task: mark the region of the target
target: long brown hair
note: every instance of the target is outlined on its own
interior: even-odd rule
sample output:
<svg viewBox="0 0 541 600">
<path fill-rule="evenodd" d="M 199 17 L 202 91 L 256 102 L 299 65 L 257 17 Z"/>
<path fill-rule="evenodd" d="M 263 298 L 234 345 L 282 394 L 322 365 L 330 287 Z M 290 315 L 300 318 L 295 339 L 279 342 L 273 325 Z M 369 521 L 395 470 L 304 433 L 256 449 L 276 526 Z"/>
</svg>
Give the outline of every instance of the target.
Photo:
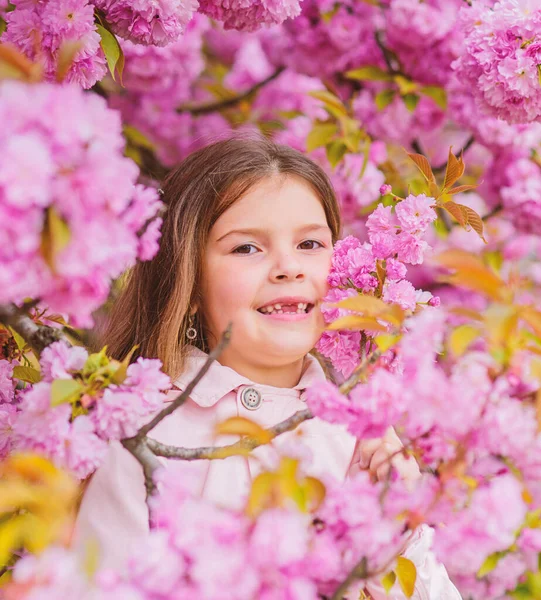
<svg viewBox="0 0 541 600">
<path fill-rule="evenodd" d="M 109 354 L 121 360 L 135 345 L 139 345 L 135 355 L 161 359 L 165 371 L 174 379 L 182 372 L 187 352 L 186 334 L 194 304 L 201 302 L 199 296 L 203 254 L 211 228 L 218 218 L 253 186 L 265 178 L 277 175 L 292 175 L 303 179 L 309 184 L 321 200 L 334 242 L 339 238 L 341 225 L 339 209 L 333 188 L 325 172 L 311 160 L 298 151 L 263 138 L 232 138 L 211 144 L 191 154 L 168 175 L 163 185 L 163 197 L 166 207 L 159 252 L 151 261 L 138 263 L 127 276 L 127 280 L 109 315 L 107 324 L 100 338 L 100 343 L 108 345 Z M 193 325 L 198 332 L 194 345 L 208 353 L 204 324 L 198 313 L 193 317 Z"/>
</svg>

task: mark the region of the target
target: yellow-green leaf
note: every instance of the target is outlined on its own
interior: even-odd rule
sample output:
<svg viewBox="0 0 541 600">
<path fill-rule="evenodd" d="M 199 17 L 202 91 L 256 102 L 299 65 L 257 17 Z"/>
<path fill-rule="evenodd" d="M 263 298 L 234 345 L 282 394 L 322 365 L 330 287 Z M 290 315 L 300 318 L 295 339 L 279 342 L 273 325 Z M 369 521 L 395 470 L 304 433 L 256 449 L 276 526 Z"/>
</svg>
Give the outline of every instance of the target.
<svg viewBox="0 0 541 600">
<path fill-rule="evenodd" d="M 272 440 L 272 434 L 258 424 L 251 420 L 243 417 L 232 417 L 218 424 L 215 429 L 215 433 L 218 435 L 232 435 L 247 436 L 255 439 L 260 443 L 265 444 Z"/>
<path fill-rule="evenodd" d="M 382 300 L 373 296 L 361 294 L 344 299 L 333 305 L 337 307 L 371 315 L 378 315 L 388 310 L 389 305 Z"/>
<path fill-rule="evenodd" d="M 72 379 L 55 379 L 51 385 L 51 406 L 56 406 L 65 403 L 74 402 L 82 392 L 83 388 L 80 382 Z"/>
<path fill-rule="evenodd" d="M 388 573 L 381 579 L 381 583 L 386 593 L 389 594 L 389 593 L 393 586 L 396 580 L 396 575 L 394 571 L 392 571 Z"/>
<path fill-rule="evenodd" d="M 276 486 L 276 480 L 277 478 L 275 473 L 265 472 L 260 474 L 253 480 L 246 508 L 247 514 L 252 517 L 255 517 L 264 510 L 272 505 L 273 499 L 273 491 Z"/>
<path fill-rule="evenodd" d="M 402 96 L 413 93 L 417 91 L 418 87 L 417 83 L 399 74 L 394 76 L 394 80 L 398 86 L 400 93 Z"/>
<path fill-rule="evenodd" d="M 306 510 L 310 512 L 317 510 L 325 498 L 326 492 L 325 485 L 320 480 L 313 477 L 305 477 L 300 484 L 306 500 Z"/>
<path fill-rule="evenodd" d="M 423 94 L 433 99 L 436 104 L 443 110 L 447 110 L 447 94 L 445 89 L 441 87 L 437 86 L 423 86 L 418 90 Z"/>
<path fill-rule="evenodd" d="M 117 72 L 121 83 L 124 64 L 124 57 L 122 49 L 115 35 L 100 24 L 96 24 L 96 27 L 101 39 L 100 44 L 106 58 L 110 73 L 114 81 L 116 81 L 115 72 Z"/>
<path fill-rule="evenodd" d="M 381 111 L 385 108 L 395 99 L 396 91 L 392 89 L 385 89 L 378 93 L 375 97 L 375 102 L 377 109 Z"/>
<path fill-rule="evenodd" d="M 477 573 L 478 579 L 483 577 L 495 569 L 498 563 L 506 554 L 506 552 L 495 552 L 487 557 L 479 569 Z"/>
<path fill-rule="evenodd" d="M 18 349 L 22 352 L 24 351 L 24 350 L 27 346 L 27 344 L 23 337 L 16 331 L 10 327 L 9 326 L 9 330 L 13 337 L 16 343 Z"/>
<path fill-rule="evenodd" d="M 11 559 L 12 553 L 20 548 L 24 539 L 24 528 L 25 520 L 24 516 L 16 515 L 2 521 L 0 524 L 0 565 L 6 565 L 9 561 Z"/>
<path fill-rule="evenodd" d="M 413 595 L 417 576 L 416 568 L 413 562 L 405 557 L 399 556 L 397 559 L 397 565 L 395 570 L 398 581 L 401 588 L 406 597 L 409 598 Z"/>
<path fill-rule="evenodd" d="M 0 79 L 18 79 L 31 82 L 42 80 L 43 70 L 43 66 L 39 63 L 34 63 L 27 58 L 24 54 L 17 49 L 15 45 L 8 43 L 0 43 Z"/>
<path fill-rule="evenodd" d="M 146 136 L 138 129 L 130 125 L 123 125 L 123 133 L 126 138 L 130 143 L 135 145 L 139 147 L 151 150 L 155 150 L 155 144 L 152 143 L 147 136 Z"/>
<path fill-rule="evenodd" d="M 56 81 L 61 82 L 64 80 L 68 72 L 74 61 L 77 54 L 83 47 L 81 40 L 67 40 L 62 42 L 58 52 L 56 74 Z"/>
<path fill-rule="evenodd" d="M 384 353 L 396 344 L 400 340 L 401 336 L 389 334 L 382 334 L 375 337 L 374 340 L 380 352 Z"/>
<path fill-rule="evenodd" d="M 23 366 L 15 366 L 13 370 L 13 377 L 20 380 L 33 384 L 38 383 L 41 379 L 41 374 L 38 370 L 31 367 Z"/>
<path fill-rule="evenodd" d="M 417 94 L 411 93 L 407 94 L 405 94 L 402 98 L 403 101 L 407 109 L 411 112 L 413 112 L 417 106 L 419 102 L 420 98 Z"/>
<path fill-rule="evenodd" d="M 366 330 L 387 332 L 387 327 L 383 325 L 373 318 L 352 315 L 350 316 L 340 317 L 327 326 L 327 330 Z"/>
<path fill-rule="evenodd" d="M 330 92 L 326 90 L 319 90 L 315 91 L 309 92 L 309 95 L 313 97 L 322 101 L 327 108 L 333 109 L 332 114 L 340 114 L 343 116 L 347 116 L 347 111 L 344 105 L 340 99 L 336 96 Z"/>
<path fill-rule="evenodd" d="M 136 344 L 130 351 L 120 364 L 117 370 L 112 374 L 111 382 L 115 384 L 119 384 L 123 383 L 127 376 L 127 371 L 130 364 L 131 359 L 134 353 L 138 347 Z"/>
<path fill-rule="evenodd" d="M 462 356 L 472 342 L 480 336 L 480 331 L 478 328 L 465 324 L 454 329 L 450 335 L 448 341 L 451 352 L 457 357 Z"/>
<path fill-rule="evenodd" d="M 332 139 L 337 132 L 338 128 L 336 123 L 323 122 L 325 123 L 316 123 L 308 135 L 306 141 L 306 148 L 308 152 L 310 152 L 321 146 L 326 146 Z"/>
<path fill-rule="evenodd" d="M 347 148 L 343 141 L 339 140 L 333 140 L 326 148 L 326 152 L 327 158 L 330 164 L 334 168 L 340 162 L 347 151 Z"/>
<path fill-rule="evenodd" d="M 393 79 L 392 75 L 379 67 L 371 65 L 348 71 L 344 74 L 347 78 L 357 80 L 389 81 Z"/>
<path fill-rule="evenodd" d="M 496 274 L 484 265 L 481 259 L 475 255 L 469 253 L 462 250 L 455 249 L 443 252 L 436 257 L 436 262 L 445 267 L 454 271 L 451 275 L 445 276 L 444 279 L 452 284 L 479 292 L 498 302 L 507 297 L 505 282 Z"/>
<path fill-rule="evenodd" d="M 407 153 L 410 159 L 413 161 L 428 183 L 435 183 L 435 177 L 430 166 L 429 162 L 426 157 L 420 154 L 412 153 Z"/>
<path fill-rule="evenodd" d="M 41 236 L 41 244 L 40 249 L 43 258 L 53 273 L 55 272 L 55 262 L 60 252 L 68 245 L 71 238 L 71 234 L 67 223 L 59 214 L 53 206 L 49 206 L 46 212 L 45 220 Z"/>
</svg>

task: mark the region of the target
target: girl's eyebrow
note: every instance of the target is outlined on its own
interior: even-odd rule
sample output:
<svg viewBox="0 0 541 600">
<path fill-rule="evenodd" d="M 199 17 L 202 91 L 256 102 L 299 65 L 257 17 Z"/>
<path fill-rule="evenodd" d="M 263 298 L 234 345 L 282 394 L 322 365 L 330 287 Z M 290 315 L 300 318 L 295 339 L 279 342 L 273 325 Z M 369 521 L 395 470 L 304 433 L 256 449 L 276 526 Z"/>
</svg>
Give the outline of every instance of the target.
<svg viewBox="0 0 541 600">
<path fill-rule="evenodd" d="M 217 240 L 218 243 L 227 237 L 234 234 L 253 235 L 261 235 L 269 232 L 268 230 L 255 228 L 247 228 L 245 229 L 237 229 L 229 231 L 218 239 Z M 315 224 L 309 224 L 301 227 L 296 231 L 299 233 L 303 233 L 309 231 L 322 230 L 326 230 L 330 231 L 330 228 L 326 225 L 317 223 Z"/>
</svg>

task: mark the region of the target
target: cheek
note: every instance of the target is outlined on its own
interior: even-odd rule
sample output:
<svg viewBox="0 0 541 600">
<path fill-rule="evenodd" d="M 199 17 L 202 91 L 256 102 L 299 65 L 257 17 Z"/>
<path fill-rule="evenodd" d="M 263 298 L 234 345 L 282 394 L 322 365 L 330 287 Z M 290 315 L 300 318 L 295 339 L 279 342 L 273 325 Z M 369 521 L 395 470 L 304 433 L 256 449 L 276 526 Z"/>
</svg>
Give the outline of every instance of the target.
<svg viewBox="0 0 541 600">
<path fill-rule="evenodd" d="M 248 270 L 236 264 L 222 264 L 217 265 L 212 269 L 213 277 L 209 279 L 204 290 L 209 312 L 214 320 L 225 321 L 237 311 L 251 305 L 254 300 L 254 281 L 249 275 Z"/>
</svg>

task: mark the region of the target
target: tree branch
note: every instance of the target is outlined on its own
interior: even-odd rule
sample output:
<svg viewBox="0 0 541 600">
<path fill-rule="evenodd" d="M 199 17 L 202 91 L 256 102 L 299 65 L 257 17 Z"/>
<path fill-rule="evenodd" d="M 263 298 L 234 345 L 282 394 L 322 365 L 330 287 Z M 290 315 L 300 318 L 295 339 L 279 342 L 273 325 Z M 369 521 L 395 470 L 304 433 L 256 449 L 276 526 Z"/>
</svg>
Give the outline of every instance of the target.
<svg viewBox="0 0 541 600">
<path fill-rule="evenodd" d="M 284 72 L 285 68 L 284 66 L 279 66 L 273 73 L 244 92 L 232 98 L 231 98 L 197 106 L 184 105 L 177 108 L 178 113 L 188 112 L 195 116 L 207 114 L 234 106 L 239 103 L 248 98 L 260 89 L 278 77 Z"/>
<path fill-rule="evenodd" d="M 503 209 L 503 205 L 501 204 L 497 204 L 494 208 L 483 217 L 482 216 L 482 220 L 485 222 L 495 216 L 499 214 Z"/>
<path fill-rule="evenodd" d="M 235 454 L 238 451 L 252 450 L 266 443 L 250 437 L 246 437 L 233 444 L 222 446 L 191 448 L 184 448 L 163 444 L 153 439 L 147 438 L 148 447 L 155 455 L 173 459 L 189 461 L 207 459 L 223 459 Z M 309 409 L 305 409 L 297 412 L 287 419 L 265 430 L 274 438 L 281 434 L 294 429 L 301 423 L 314 417 Z"/>
<path fill-rule="evenodd" d="M 13 304 L 8 304 L 4 305 L 0 305 L 0 323 L 10 327 L 20 335 L 21 335 L 34 351 L 39 355 L 44 348 L 56 341 L 63 340 L 69 344 L 62 332 L 63 331 L 44 325 L 38 325 L 20 308 Z"/>
<path fill-rule="evenodd" d="M 195 387 L 207 372 L 211 365 L 218 357 L 228 344 L 231 336 L 231 331 L 232 325 L 230 322 L 216 347 L 210 353 L 204 365 L 194 378 L 188 385 L 184 391 L 180 394 L 165 408 L 161 411 L 147 424 L 139 429 L 134 438 L 127 439 L 137 439 L 141 440 L 146 434 L 156 427 L 158 423 L 168 416 L 184 403 L 189 397 Z"/>
<path fill-rule="evenodd" d="M 146 439 L 129 438 L 127 439 L 121 440 L 122 445 L 133 455 L 140 464 L 143 470 L 145 481 L 147 504 L 150 497 L 156 491 L 156 485 L 154 481 L 154 474 L 161 465 L 155 455 L 148 446 Z"/>
</svg>

